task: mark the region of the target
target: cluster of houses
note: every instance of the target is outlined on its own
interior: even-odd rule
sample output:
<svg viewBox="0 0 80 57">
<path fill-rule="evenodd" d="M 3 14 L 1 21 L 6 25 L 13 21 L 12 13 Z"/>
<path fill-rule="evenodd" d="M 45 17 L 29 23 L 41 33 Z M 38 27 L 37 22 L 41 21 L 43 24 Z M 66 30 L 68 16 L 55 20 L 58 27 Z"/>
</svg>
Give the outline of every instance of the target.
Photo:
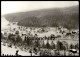
<svg viewBox="0 0 80 57">
<path fill-rule="evenodd" d="M 79 30 L 74 30 L 76 29 L 72 30 L 69 30 L 65 28 L 61 27 L 39 27 L 41 28 L 37 27 L 36 28 L 34 27 L 30 27 L 20 26 L 19 27 L 18 22 L 7 22 L 6 27 L 5 28 L 1 28 L 1 33 L 5 36 L 3 37 L 8 37 L 10 33 L 11 34 L 15 35 L 16 31 L 20 32 L 19 33 L 19 34 L 24 41 L 25 37 L 28 38 L 28 37 L 41 38 L 54 38 L 54 40 L 48 40 L 48 41 L 51 46 L 52 42 L 54 42 L 54 44 L 57 44 L 58 41 L 62 42 L 65 46 L 66 44 L 66 48 L 68 46 L 69 48 L 70 44 L 75 44 L 73 45 L 79 44 Z M 43 40 L 40 40 L 40 44 L 44 43 L 43 42 Z M 47 40 L 43 39 L 45 40 L 44 44 L 48 43 L 47 42 Z M 3 19 L 4 19 L 4 18 L 3 17 Z"/>
<path fill-rule="evenodd" d="M 7 22 L 9 23 L 5 26 L 9 27 L 4 29 L 2 27 L 1 31 L 4 35 L 4 33 L 8 34 L 5 36 L 8 36 L 10 34 L 15 34 L 16 31 L 19 31 L 19 35 L 21 36 L 25 35 L 23 36 L 35 36 L 36 35 L 38 37 L 44 37 L 44 36 L 48 37 L 52 34 L 57 36 L 70 36 L 70 39 L 72 37 L 75 39 L 78 39 L 79 37 L 79 30 L 69 30 L 65 28 L 61 27 L 44 27 L 46 28 L 42 27 L 40 28 L 36 27 L 38 28 L 33 27 L 29 27 L 21 26 L 18 25 L 18 22 Z M 62 37 L 60 38 L 64 38 L 66 37 Z M 76 37 L 77 38 L 75 38 L 75 37 Z M 69 38 L 69 37 L 68 37 L 68 38 Z"/>
<path fill-rule="evenodd" d="M 7 26 L 9 28 L 4 29 L 3 28 L 1 32 L 5 35 L 3 36 L 8 37 L 9 34 L 15 34 L 16 31 L 19 31 L 19 34 L 24 41 L 25 36 L 26 37 L 39 37 L 37 38 L 41 37 L 45 38 L 43 37 L 51 37 L 51 34 L 55 39 L 59 39 L 59 40 L 63 39 L 67 40 L 65 39 L 73 40 L 71 39 L 75 40 L 79 40 L 79 30 L 71 30 L 69 31 L 68 29 L 61 27 L 44 27 L 46 28 L 42 27 L 41 28 L 35 27 L 37 28 L 33 27 L 30 27 L 20 26 L 19 27 L 18 22 L 9 22 Z M 51 41 L 50 40 L 50 42 L 51 42 Z"/>
</svg>

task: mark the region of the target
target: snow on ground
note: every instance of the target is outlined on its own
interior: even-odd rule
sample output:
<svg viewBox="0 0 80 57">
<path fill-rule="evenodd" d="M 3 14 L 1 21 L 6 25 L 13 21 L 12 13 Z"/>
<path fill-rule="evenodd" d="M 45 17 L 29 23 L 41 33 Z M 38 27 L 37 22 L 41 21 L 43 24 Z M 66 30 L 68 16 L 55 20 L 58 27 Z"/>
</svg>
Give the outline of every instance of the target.
<svg viewBox="0 0 80 57">
<path fill-rule="evenodd" d="M 18 48 L 15 48 L 13 45 L 12 48 L 8 47 L 3 45 L 3 43 L 1 43 L 1 54 L 3 54 L 8 55 L 6 54 L 11 55 L 15 55 L 16 51 L 19 50 L 19 53 L 17 54 L 24 56 L 31 56 L 31 54 L 27 51 L 28 52 L 22 51 Z M 52 53 L 54 57 L 54 50 L 51 50 L 51 55 Z M 64 51 L 60 51 L 60 54 L 64 55 Z M 69 52 L 70 51 L 66 51 L 66 55 L 68 56 Z M 32 56 L 40 56 L 38 55 L 34 55 L 36 54 L 32 53 Z M 76 53 L 75 56 L 76 56 L 80 55 Z M 74 55 L 74 54 L 73 53 L 73 55 Z"/>
<path fill-rule="evenodd" d="M 42 28 L 39 28 L 35 30 L 35 33 L 33 29 L 31 32 L 32 36 L 33 35 L 37 34 L 39 38 L 40 37 L 44 37 L 44 36 L 48 37 L 52 34 L 56 35 L 55 36 L 60 35 L 62 34 L 58 33 L 59 31 L 55 28 L 48 28 L 50 29 L 46 28 L 48 29 L 44 28 L 48 31 L 46 32 L 40 33 L 36 31 L 40 31 L 38 30 Z M 29 30 L 28 29 L 28 31 L 29 31 Z"/>
<path fill-rule="evenodd" d="M 32 55 L 28 52 L 22 51 L 21 50 L 17 48 L 16 50 L 15 47 L 10 48 L 10 47 L 5 46 L 1 45 L 1 53 L 7 55 L 7 54 L 10 55 L 15 55 L 16 51 L 19 50 L 19 53 L 17 54 L 24 56 L 29 56 Z M 35 55 L 34 53 L 33 55 Z"/>
<path fill-rule="evenodd" d="M 1 45 L 1 50 L 2 54 L 8 55 L 7 54 L 11 55 L 15 55 L 16 51 L 16 49 L 12 48 L 10 48 L 6 46 Z"/>
<path fill-rule="evenodd" d="M 8 27 L 9 21 L 6 20 L 5 17 L 2 17 L 1 20 L 1 30 L 9 28 Z"/>
</svg>

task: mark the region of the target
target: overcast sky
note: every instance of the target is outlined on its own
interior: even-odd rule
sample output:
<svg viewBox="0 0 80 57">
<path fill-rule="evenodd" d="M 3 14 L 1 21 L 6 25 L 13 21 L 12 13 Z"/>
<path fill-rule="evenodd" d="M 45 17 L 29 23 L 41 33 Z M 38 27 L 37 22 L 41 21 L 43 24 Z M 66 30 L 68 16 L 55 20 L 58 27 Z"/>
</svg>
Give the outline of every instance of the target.
<svg viewBox="0 0 80 57">
<path fill-rule="evenodd" d="M 3 15 L 9 13 L 20 12 L 29 11 L 41 9 L 49 8 L 62 7 L 67 7 L 77 5 L 80 3 L 77 1 L 1 1 L 1 15 Z"/>
</svg>

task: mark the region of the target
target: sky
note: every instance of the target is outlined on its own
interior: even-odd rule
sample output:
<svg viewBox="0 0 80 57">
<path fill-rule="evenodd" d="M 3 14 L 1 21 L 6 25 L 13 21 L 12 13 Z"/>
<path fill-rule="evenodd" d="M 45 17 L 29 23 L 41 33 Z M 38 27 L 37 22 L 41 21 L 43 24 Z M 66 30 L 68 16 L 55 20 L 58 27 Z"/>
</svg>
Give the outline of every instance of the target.
<svg viewBox="0 0 80 57">
<path fill-rule="evenodd" d="M 42 9 L 51 8 L 60 7 L 60 8 L 72 6 L 77 5 L 79 5 L 79 2 L 77 1 L 1 1 L 1 15 L 8 14 L 9 13 L 22 12 L 35 10 Z"/>
</svg>

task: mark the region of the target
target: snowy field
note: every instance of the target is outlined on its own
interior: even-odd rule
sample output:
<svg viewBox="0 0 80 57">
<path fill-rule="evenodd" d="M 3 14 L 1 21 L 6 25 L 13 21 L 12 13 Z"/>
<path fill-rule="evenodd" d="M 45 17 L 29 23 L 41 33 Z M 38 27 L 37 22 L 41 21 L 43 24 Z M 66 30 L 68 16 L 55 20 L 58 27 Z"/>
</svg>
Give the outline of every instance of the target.
<svg viewBox="0 0 80 57">
<path fill-rule="evenodd" d="M 7 46 L 3 46 L 5 45 L 1 44 L 1 56 L 3 54 L 8 55 L 6 54 L 11 55 L 15 55 L 16 51 L 19 50 L 19 53 L 17 54 L 24 56 L 31 56 L 31 55 L 28 50 L 27 52 L 25 51 L 23 51 L 18 48 L 15 48 L 13 45 L 12 48 L 11 48 Z M 32 54 L 32 55 L 33 56 L 38 56 L 33 53 Z"/>
<path fill-rule="evenodd" d="M 8 47 L 3 45 L 3 43 L 1 43 L 1 56 L 3 54 L 8 55 L 6 54 L 10 55 L 14 55 L 15 56 L 16 51 L 19 50 L 19 53 L 18 54 L 22 56 L 31 56 L 31 53 L 30 55 L 29 51 L 23 51 L 18 48 L 15 48 L 13 45 L 12 48 Z M 73 55 L 78 56 L 79 56 L 79 51 L 75 54 L 71 53 L 71 56 L 75 56 Z M 51 54 L 54 56 L 55 53 L 54 52 L 55 48 L 54 50 L 51 50 Z M 60 54 L 63 55 L 64 55 L 64 51 L 60 51 Z M 69 51 L 66 51 L 66 56 L 70 55 L 69 54 Z M 32 52 L 32 56 L 38 56 L 40 55 L 36 55 L 33 53 Z"/>
</svg>

